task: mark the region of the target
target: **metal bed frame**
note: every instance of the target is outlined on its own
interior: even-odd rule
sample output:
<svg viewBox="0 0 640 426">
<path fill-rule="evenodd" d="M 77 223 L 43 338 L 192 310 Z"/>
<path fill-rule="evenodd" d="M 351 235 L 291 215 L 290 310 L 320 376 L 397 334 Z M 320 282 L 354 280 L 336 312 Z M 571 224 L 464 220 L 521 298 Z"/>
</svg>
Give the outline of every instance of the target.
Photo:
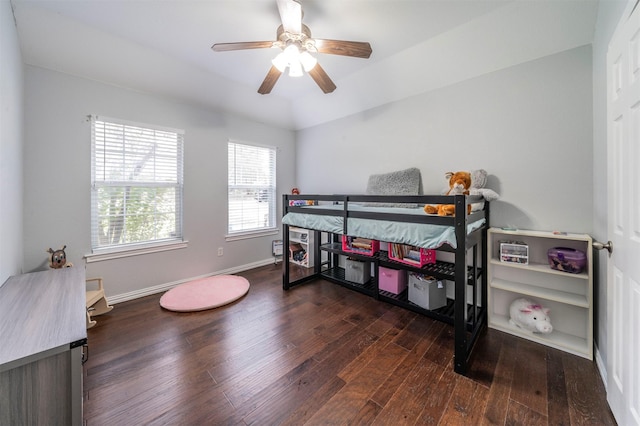
<svg viewBox="0 0 640 426">
<path fill-rule="evenodd" d="M 283 289 L 288 290 L 303 283 L 322 278 L 378 299 L 453 325 L 454 329 L 454 371 L 463 375 L 467 374 L 474 344 L 487 324 L 487 231 L 489 227 L 489 202 L 485 201 L 483 209 L 467 215 L 467 204 L 484 201 L 480 196 L 382 196 L 360 195 L 283 195 L 283 215 L 290 213 L 304 213 L 318 215 L 341 216 L 343 220 L 343 235 L 349 235 L 348 218 L 359 218 L 377 220 L 422 223 L 453 226 L 455 230 L 456 248 L 446 245 L 435 250 L 453 253 L 454 262 L 438 261 L 420 268 L 393 261 L 382 250 L 370 257 L 342 251 L 339 234 L 310 229 L 314 234 L 312 254 L 316 260 L 311 273 L 291 282 L 290 262 L 283 261 Z M 387 266 L 428 275 L 440 280 L 449 280 L 455 283 L 454 300 L 449 299 L 446 306 L 435 310 L 427 310 L 408 301 L 406 292 L 396 295 L 378 290 L 378 266 Z M 418 215 L 369 211 L 349 211 L 349 203 L 408 203 L 420 205 L 427 204 L 455 204 L 455 216 Z M 339 265 L 339 256 L 351 256 L 374 263 L 376 274 L 366 283 L 361 285 L 344 280 L 344 270 Z M 289 225 L 283 223 L 283 246 L 286 254 L 290 244 Z M 486 222 L 479 228 L 467 234 L 467 224 L 483 218 Z M 310 200 L 316 207 L 309 209 L 291 202 L 295 200 Z M 323 203 L 340 204 L 344 207 L 340 210 L 320 208 Z M 472 292 L 471 302 L 467 304 L 468 286 Z M 320 252 L 327 252 L 326 261 L 321 261 Z M 321 243 L 321 234 L 327 234 L 326 243 Z"/>
</svg>

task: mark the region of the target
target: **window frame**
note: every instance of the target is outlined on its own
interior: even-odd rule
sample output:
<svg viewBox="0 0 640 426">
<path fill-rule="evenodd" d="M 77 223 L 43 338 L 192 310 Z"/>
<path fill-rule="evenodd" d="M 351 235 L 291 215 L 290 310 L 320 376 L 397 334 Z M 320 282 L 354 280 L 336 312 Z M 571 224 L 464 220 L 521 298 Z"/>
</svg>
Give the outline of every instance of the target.
<svg viewBox="0 0 640 426">
<path fill-rule="evenodd" d="M 183 224 L 184 206 L 184 130 L 108 117 L 95 115 L 90 115 L 91 125 L 91 223 L 91 253 L 85 256 L 87 263 L 97 261 L 150 253 L 186 247 L 188 242 L 184 239 L 184 228 Z M 98 241 L 100 219 L 98 191 L 102 188 L 167 188 L 175 192 L 175 219 L 173 231 L 174 236 L 169 237 L 149 239 L 142 241 L 128 241 L 124 243 L 101 245 Z M 156 162 L 163 159 L 175 160 L 175 166 L 169 167 L 171 179 L 159 179 L 154 175 L 153 179 L 145 180 L 115 180 L 102 179 L 97 176 L 98 144 L 96 123 L 104 123 L 108 126 L 122 126 L 125 136 L 127 127 L 138 128 L 146 131 L 168 133 L 174 134 L 176 140 L 174 146 L 170 140 L 171 149 L 175 149 L 175 154 L 168 157 L 154 153 L 153 158 Z M 154 134 L 149 141 L 166 145 L 167 141 Z M 134 157 L 133 153 L 123 150 L 123 158 Z M 151 216 L 156 217 L 162 212 L 154 211 Z M 173 172 L 172 167 L 175 167 L 175 176 Z"/>
<path fill-rule="evenodd" d="M 268 145 L 242 141 L 230 138 L 227 142 L 227 219 L 225 241 L 231 241 L 259 237 L 267 235 L 274 235 L 278 233 L 278 223 L 277 216 L 278 208 L 277 185 L 277 147 Z M 260 194 L 262 190 L 267 190 L 270 195 L 269 205 L 270 225 L 246 230 L 231 231 L 231 198 L 230 194 L 233 189 L 247 189 L 252 190 Z M 258 185 L 247 185 L 237 184 L 230 182 L 231 167 L 230 160 L 231 153 L 230 152 L 231 146 L 236 146 L 268 150 L 270 154 L 271 171 L 270 184 Z M 236 179 L 238 177 L 236 172 Z"/>
</svg>

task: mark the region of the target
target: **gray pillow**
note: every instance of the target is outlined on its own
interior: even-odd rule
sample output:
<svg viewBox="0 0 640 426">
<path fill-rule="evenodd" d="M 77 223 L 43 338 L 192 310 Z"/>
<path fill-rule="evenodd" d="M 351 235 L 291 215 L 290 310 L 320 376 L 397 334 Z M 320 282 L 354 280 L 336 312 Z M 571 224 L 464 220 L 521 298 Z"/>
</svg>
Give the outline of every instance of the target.
<svg viewBox="0 0 640 426">
<path fill-rule="evenodd" d="M 385 174 L 370 175 L 368 182 L 366 192 L 367 195 L 422 195 L 422 182 L 419 168 L 410 168 Z M 390 207 L 399 207 L 416 208 L 417 204 L 395 203 L 364 203 L 365 206 Z"/>
</svg>

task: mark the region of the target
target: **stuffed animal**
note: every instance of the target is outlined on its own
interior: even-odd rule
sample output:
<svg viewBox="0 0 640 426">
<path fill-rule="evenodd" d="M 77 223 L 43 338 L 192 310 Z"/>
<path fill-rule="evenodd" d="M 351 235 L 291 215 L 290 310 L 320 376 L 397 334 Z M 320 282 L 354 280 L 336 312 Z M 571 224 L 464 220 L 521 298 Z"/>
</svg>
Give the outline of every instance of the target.
<svg viewBox="0 0 640 426">
<path fill-rule="evenodd" d="M 49 267 L 55 269 L 59 269 L 65 267 L 71 267 L 72 263 L 66 261 L 66 252 L 65 254 L 66 245 L 56 251 L 50 248 L 46 252 L 50 253 L 49 260 Z"/>
<path fill-rule="evenodd" d="M 487 173 L 483 168 L 469 172 L 460 171 L 455 173 L 449 172 L 444 176 L 449 180 L 449 188 L 443 190 L 443 194 L 448 195 L 464 194 L 469 195 L 478 195 L 484 197 L 483 201 L 472 203 L 468 209 L 468 213 L 480 210 L 484 207 L 484 200 L 489 201 L 494 201 L 500 197 L 495 191 L 484 187 L 487 181 Z M 456 179 L 457 174 L 468 174 L 470 177 L 470 185 L 467 192 L 457 192 L 461 189 L 454 189 L 452 185 L 452 179 Z M 453 205 L 435 206 L 426 205 L 424 209 L 427 214 L 454 215 L 455 209 Z"/>
<path fill-rule="evenodd" d="M 487 172 L 483 169 L 479 169 L 471 171 L 471 178 L 472 182 L 469 191 L 469 195 L 478 195 L 482 196 L 485 200 L 490 202 L 498 199 L 499 195 L 494 191 L 490 189 L 485 187 L 487 180 Z M 481 210 L 484 206 L 484 201 L 479 202 L 470 204 L 472 205 L 471 211 L 476 211 Z"/>
<path fill-rule="evenodd" d="M 520 298 L 515 300 L 514 300 L 510 306 L 510 318 L 509 322 L 513 325 L 527 331 L 538 333 L 549 334 L 554 330 L 548 315 L 549 309 L 524 298 Z"/>
<path fill-rule="evenodd" d="M 449 181 L 449 188 L 445 195 L 469 195 L 469 190 L 471 186 L 471 172 L 459 171 L 457 172 L 447 172 L 445 176 Z M 441 216 L 451 216 L 455 214 L 455 206 L 452 204 L 442 204 L 437 206 L 427 205 L 424 206 L 424 211 L 428 214 L 437 214 Z M 468 207 L 468 213 L 471 213 L 471 204 Z"/>
</svg>

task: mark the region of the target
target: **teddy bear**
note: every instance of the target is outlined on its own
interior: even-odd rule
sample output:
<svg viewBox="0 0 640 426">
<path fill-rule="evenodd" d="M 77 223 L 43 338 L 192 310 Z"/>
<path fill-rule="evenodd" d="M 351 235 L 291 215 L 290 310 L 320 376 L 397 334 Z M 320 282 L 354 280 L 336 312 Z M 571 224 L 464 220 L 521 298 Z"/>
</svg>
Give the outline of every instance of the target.
<svg viewBox="0 0 640 426">
<path fill-rule="evenodd" d="M 449 187 L 443 191 L 445 195 L 455 195 L 459 194 L 472 195 L 479 195 L 483 197 L 483 201 L 472 203 L 468 206 L 467 214 L 473 211 L 481 210 L 484 206 L 484 200 L 489 201 L 493 201 L 499 198 L 499 195 L 494 191 L 488 188 L 484 188 L 487 181 L 487 172 L 483 168 L 469 172 L 465 171 L 451 172 L 446 173 L 445 177 L 449 180 Z M 450 215 L 454 215 L 456 208 L 452 205 L 441 205 L 435 206 L 425 205 L 424 210 L 427 214 L 437 214 L 443 216 Z"/>
<path fill-rule="evenodd" d="M 469 195 L 469 191 L 472 181 L 470 172 L 462 171 L 456 172 L 448 172 L 444 175 L 449 181 L 449 188 L 445 195 Z M 455 214 L 455 206 L 452 204 L 441 204 L 436 206 L 430 205 L 424 205 L 424 211 L 428 214 L 437 214 L 441 216 L 451 216 Z M 471 205 L 468 205 L 468 213 L 471 213 Z"/>
<path fill-rule="evenodd" d="M 471 211 L 476 211 L 481 210 L 484 206 L 484 201 L 489 201 L 489 202 L 497 200 L 499 196 L 493 189 L 485 188 L 487 181 L 487 173 L 485 169 L 471 170 L 471 186 L 469 190 L 469 195 L 478 195 L 482 196 L 484 200 L 476 203 L 472 203 Z"/>
</svg>

